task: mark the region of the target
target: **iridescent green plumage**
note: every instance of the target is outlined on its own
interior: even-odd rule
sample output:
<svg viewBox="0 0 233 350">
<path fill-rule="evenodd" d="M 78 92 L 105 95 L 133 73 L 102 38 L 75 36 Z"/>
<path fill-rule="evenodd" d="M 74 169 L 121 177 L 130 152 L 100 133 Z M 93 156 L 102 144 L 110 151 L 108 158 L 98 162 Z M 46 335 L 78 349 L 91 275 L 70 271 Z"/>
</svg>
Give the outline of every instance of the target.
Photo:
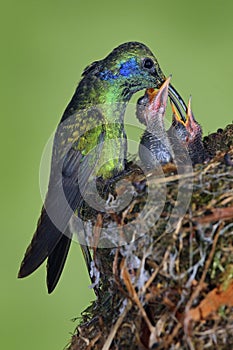
<svg viewBox="0 0 233 350">
<path fill-rule="evenodd" d="M 25 277 L 37 269 L 44 260 L 48 257 L 47 272 L 47 283 L 49 293 L 55 288 L 62 271 L 69 248 L 72 235 L 69 228 L 69 223 L 74 211 L 79 213 L 88 184 L 94 181 L 99 177 L 107 181 L 124 170 L 127 147 L 127 142 L 124 127 L 124 115 L 127 103 L 135 92 L 142 89 L 152 87 L 159 87 L 165 79 L 156 59 L 151 52 L 145 45 L 135 42 L 130 42 L 119 46 L 104 59 L 93 63 L 84 70 L 83 77 L 64 113 L 55 135 L 50 179 L 48 192 L 35 234 L 30 245 L 27 250 L 19 272 L 19 277 Z"/>
<path fill-rule="evenodd" d="M 165 78 L 155 58 L 148 48 L 142 44 L 138 43 L 128 43 L 122 45 L 116 49 L 108 56 L 103 60 L 95 62 L 85 69 L 82 79 L 75 93 L 62 118 L 62 122 L 68 119 L 69 130 L 72 132 L 62 140 L 66 145 L 72 142 L 76 142 L 75 147 L 86 155 L 89 151 L 95 147 L 103 134 L 105 141 L 109 139 L 119 141 L 114 143 L 115 147 L 108 148 L 106 152 L 104 144 L 100 155 L 99 162 L 105 162 L 105 153 L 109 160 L 97 175 L 107 178 L 111 178 L 116 170 L 121 172 L 124 168 L 124 162 L 127 146 L 125 142 L 118 142 L 125 139 L 123 120 L 126 106 L 133 93 L 149 86 L 159 86 Z M 153 61 L 154 65 L 151 70 L 143 68 L 145 58 Z M 57 132 L 57 137 L 64 132 L 62 123 Z M 62 141 L 58 140 L 58 148 Z M 88 133 L 87 134 L 87 130 L 92 130 Z M 80 141 L 80 132 L 82 135 Z"/>
</svg>

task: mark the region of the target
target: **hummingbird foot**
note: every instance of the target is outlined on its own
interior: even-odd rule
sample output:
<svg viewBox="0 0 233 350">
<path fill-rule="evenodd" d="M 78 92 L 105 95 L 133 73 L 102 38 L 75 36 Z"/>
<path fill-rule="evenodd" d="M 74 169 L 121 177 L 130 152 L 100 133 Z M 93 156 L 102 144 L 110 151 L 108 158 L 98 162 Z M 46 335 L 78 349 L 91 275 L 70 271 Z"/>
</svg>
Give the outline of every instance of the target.
<svg viewBox="0 0 233 350">
<path fill-rule="evenodd" d="M 142 173 L 142 170 L 136 165 L 135 165 L 131 162 L 125 164 L 125 169 L 115 174 L 110 178 L 106 180 L 101 177 L 98 178 L 96 184 L 97 190 L 99 194 L 106 202 L 106 204 L 110 204 L 112 201 L 116 200 L 117 194 L 116 187 L 118 182 L 127 178 L 131 176 L 132 174 L 137 173 Z"/>
</svg>

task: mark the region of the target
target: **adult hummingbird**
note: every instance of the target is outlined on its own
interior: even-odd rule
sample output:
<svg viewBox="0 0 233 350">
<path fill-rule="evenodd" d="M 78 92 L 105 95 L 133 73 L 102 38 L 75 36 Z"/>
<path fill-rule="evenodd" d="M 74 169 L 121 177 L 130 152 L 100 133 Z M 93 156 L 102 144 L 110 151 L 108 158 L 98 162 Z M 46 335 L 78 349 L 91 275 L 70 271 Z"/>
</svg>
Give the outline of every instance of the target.
<svg viewBox="0 0 233 350">
<path fill-rule="evenodd" d="M 41 213 L 35 233 L 30 244 L 27 249 L 18 274 L 20 278 L 28 276 L 34 271 L 47 259 L 47 285 L 49 294 L 53 291 L 62 272 L 71 242 L 72 232 L 70 223 L 74 213 L 78 214 L 82 205 L 88 186 L 99 178 L 107 182 L 117 175 L 124 172 L 127 147 L 127 142 L 124 127 L 124 115 L 127 104 L 134 93 L 145 88 L 159 88 L 165 79 L 157 60 L 148 47 L 141 43 L 135 42 L 129 42 L 116 47 L 106 58 L 94 62 L 86 68 L 71 100 L 64 112 L 55 134 L 52 156 L 50 177 L 47 195 Z M 169 96 L 180 111 L 187 108 L 182 99 L 173 87 L 169 85 Z M 84 254 L 87 262 L 89 252 L 87 247 L 84 247 Z"/>
</svg>

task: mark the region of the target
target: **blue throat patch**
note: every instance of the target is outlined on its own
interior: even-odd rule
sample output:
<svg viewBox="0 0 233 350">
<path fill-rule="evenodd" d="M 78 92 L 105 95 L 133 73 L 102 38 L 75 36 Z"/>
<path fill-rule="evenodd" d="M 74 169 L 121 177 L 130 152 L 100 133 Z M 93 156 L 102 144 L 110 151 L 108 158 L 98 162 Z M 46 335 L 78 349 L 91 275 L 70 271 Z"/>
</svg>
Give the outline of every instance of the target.
<svg viewBox="0 0 233 350">
<path fill-rule="evenodd" d="M 123 63 L 120 65 L 120 69 L 119 71 L 122 76 L 128 77 L 133 75 L 137 75 L 140 72 L 139 67 L 135 58 L 132 58 L 127 61 Z"/>
<path fill-rule="evenodd" d="M 119 74 L 113 74 L 113 72 L 109 70 L 106 70 L 102 72 L 100 72 L 100 75 L 99 75 L 101 79 L 107 81 L 114 80 L 120 77 L 121 76 L 125 77 L 129 77 L 135 75 L 140 74 L 140 69 L 135 58 L 131 58 L 127 61 L 119 64 Z"/>
<path fill-rule="evenodd" d="M 107 70 L 104 71 L 99 73 L 101 74 L 99 75 L 101 79 L 107 81 L 117 79 L 117 75 L 114 75 L 111 71 Z"/>
</svg>

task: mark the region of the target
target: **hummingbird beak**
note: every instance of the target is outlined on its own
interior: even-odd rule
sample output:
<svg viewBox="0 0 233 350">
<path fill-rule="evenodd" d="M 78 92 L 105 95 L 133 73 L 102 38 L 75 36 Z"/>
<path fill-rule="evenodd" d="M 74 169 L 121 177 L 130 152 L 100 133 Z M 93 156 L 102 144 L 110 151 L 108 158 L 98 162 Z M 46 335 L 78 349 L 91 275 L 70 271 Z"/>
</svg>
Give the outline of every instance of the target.
<svg viewBox="0 0 233 350">
<path fill-rule="evenodd" d="M 171 100 L 171 105 L 173 116 L 173 120 L 175 123 L 176 124 L 180 125 L 182 124 L 185 128 L 189 136 L 189 140 L 194 139 L 197 135 L 202 133 L 201 127 L 200 126 L 195 119 L 191 108 L 191 95 L 188 102 L 187 112 L 186 113 L 186 117 L 185 121 L 182 120 L 180 115 L 178 113 L 176 107 Z"/>
<path fill-rule="evenodd" d="M 186 121 L 183 121 L 181 118 L 181 117 L 177 111 L 176 107 L 172 101 L 170 101 L 171 107 L 172 108 L 173 120 L 178 124 L 180 123 L 184 125 L 184 126 L 186 125 Z M 186 116 L 187 118 L 187 113 Z"/>
<path fill-rule="evenodd" d="M 196 121 L 192 112 L 191 105 L 191 95 L 188 102 L 188 104 L 186 116 L 186 128 L 190 133 L 191 134 L 195 135 L 200 131 L 200 127 L 198 123 Z"/>
<path fill-rule="evenodd" d="M 147 93 L 149 97 L 149 108 L 153 111 L 158 113 L 159 112 L 163 114 L 164 114 L 166 108 L 168 95 L 169 85 L 171 78 L 171 76 L 169 76 L 164 82 L 159 89 L 159 90 L 152 89 L 148 89 L 147 92 Z"/>
<path fill-rule="evenodd" d="M 148 113 L 147 117 L 149 117 L 151 121 L 152 119 L 153 118 L 158 118 L 159 115 L 164 117 L 167 104 L 168 94 L 169 85 L 171 77 L 172 76 L 169 76 L 158 90 L 152 89 L 147 89 L 147 91 L 146 92 L 149 98 Z"/>
<path fill-rule="evenodd" d="M 179 113 L 180 117 L 180 119 L 184 122 L 185 122 L 185 118 L 183 114 L 182 109 L 185 113 L 186 115 L 187 111 L 187 107 L 185 103 L 180 95 L 175 88 L 171 85 L 169 85 L 168 90 L 168 94 L 171 101 L 172 101 L 176 108 Z"/>
</svg>

